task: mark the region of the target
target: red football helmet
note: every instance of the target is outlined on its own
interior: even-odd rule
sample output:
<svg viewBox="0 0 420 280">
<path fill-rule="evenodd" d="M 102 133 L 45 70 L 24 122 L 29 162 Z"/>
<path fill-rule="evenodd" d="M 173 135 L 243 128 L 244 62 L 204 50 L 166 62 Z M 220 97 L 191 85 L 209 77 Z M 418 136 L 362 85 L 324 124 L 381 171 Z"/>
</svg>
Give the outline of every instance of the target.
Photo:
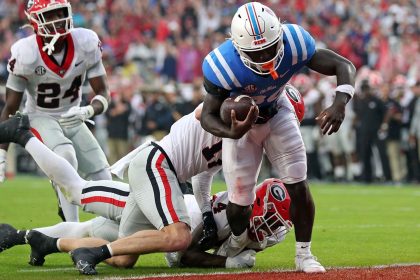
<svg viewBox="0 0 420 280">
<path fill-rule="evenodd" d="M 266 237 L 272 237 L 278 240 L 290 231 L 292 227 L 292 223 L 290 219 L 289 209 L 291 201 L 290 197 L 283 183 L 278 179 L 271 178 L 266 180 L 256 188 L 256 198 L 254 202 L 250 222 L 249 237 L 253 240 L 263 244 Z"/>
<path fill-rule="evenodd" d="M 72 11 L 70 3 L 66 0 L 28 0 L 26 9 L 25 13 L 30 23 L 37 35 L 44 37 L 54 37 L 58 34 L 60 37 L 69 34 L 72 28 L 73 28 Z M 55 13 L 55 16 L 50 15 Z"/>
<path fill-rule="evenodd" d="M 286 84 L 284 91 L 289 100 L 293 106 L 295 110 L 295 113 L 299 121 L 300 123 L 304 117 L 305 112 L 305 108 L 304 101 L 301 95 L 301 94 L 296 88 L 289 84 Z"/>
</svg>

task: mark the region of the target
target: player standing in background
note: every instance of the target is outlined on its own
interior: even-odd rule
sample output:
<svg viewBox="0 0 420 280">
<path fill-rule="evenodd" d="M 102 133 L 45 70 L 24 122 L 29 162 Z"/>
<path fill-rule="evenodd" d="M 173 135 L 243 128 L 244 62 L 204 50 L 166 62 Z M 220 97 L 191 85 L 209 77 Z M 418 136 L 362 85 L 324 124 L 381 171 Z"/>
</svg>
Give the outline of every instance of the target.
<svg viewBox="0 0 420 280">
<path fill-rule="evenodd" d="M 289 103 L 284 101 L 286 97 L 281 93 L 284 86 L 295 73 L 305 66 L 322 74 L 337 76 L 336 96 L 332 105 L 321 112 L 318 117 L 323 134 L 332 134 L 338 130 L 345 116 L 345 105 L 354 95 L 354 84 L 355 68 L 351 62 L 330 50 L 315 48 L 315 41 L 310 34 L 300 26 L 292 24 L 283 24 L 271 9 L 257 2 L 251 2 L 241 6 L 233 17 L 231 27 L 231 39 L 226 41 L 207 55 L 203 63 L 204 85 L 208 93 L 204 101 L 201 123 L 204 129 L 223 138 L 223 169 L 229 195 L 229 203 L 227 207 L 227 216 L 232 232 L 226 251 L 229 256 L 239 253 L 248 242 L 247 225 L 251 212 L 250 206 L 254 200 L 256 181 L 264 151 L 286 187 L 292 200 L 291 217 L 295 227 L 296 249 L 296 270 L 307 272 L 325 272 L 324 268 L 311 253 L 311 238 L 315 212 L 315 207 L 306 178 L 307 167 L 305 150 L 298 126 Z M 252 107 L 244 121 L 238 121 L 232 111 L 232 123 L 230 127 L 221 121 L 219 114 L 221 104 L 227 97 L 248 93 L 256 102 L 257 106 Z"/>
<path fill-rule="evenodd" d="M 109 92 L 105 69 L 102 63 L 101 43 L 96 33 L 90 30 L 81 28 L 73 28 L 72 11 L 70 4 L 67 0 L 28 0 L 25 13 L 31 26 L 34 30 L 35 34 L 17 41 L 11 48 L 11 57 L 8 64 L 9 75 L 6 86 L 6 105 L 1 113 L 0 120 L 4 120 L 17 111 L 26 91 L 26 102 L 24 111 L 28 114 L 35 134 L 53 151 L 64 158 L 86 178 L 94 180 L 111 179 L 107 160 L 97 141 L 83 122 L 95 115 L 104 113 L 108 106 Z M 78 221 L 78 207 L 67 201 L 58 187 L 53 184 L 59 198 L 65 221 Z M 80 107 L 81 95 L 81 87 L 86 78 L 96 95 L 88 106 Z M 0 181 L 5 179 L 5 162 L 7 145 L 2 145 L 0 151 Z"/>
</svg>

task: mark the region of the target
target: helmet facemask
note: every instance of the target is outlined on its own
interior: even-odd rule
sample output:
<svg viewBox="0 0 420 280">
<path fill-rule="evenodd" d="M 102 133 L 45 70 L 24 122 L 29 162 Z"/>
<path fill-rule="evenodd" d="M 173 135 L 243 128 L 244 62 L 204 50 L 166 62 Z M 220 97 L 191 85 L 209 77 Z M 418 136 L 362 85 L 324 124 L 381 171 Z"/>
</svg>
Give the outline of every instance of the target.
<svg viewBox="0 0 420 280">
<path fill-rule="evenodd" d="M 278 77 L 276 71 L 280 64 L 283 58 L 284 54 L 284 45 L 282 41 L 282 33 L 275 41 L 261 49 L 248 49 L 242 48 L 237 44 L 233 41 L 234 45 L 238 52 L 242 61 L 247 68 L 251 70 L 255 73 L 261 75 L 266 75 L 271 74 L 275 80 Z M 259 61 L 253 57 L 258 57 L 258 54 L 262 52 L 275 53 L 267 60 L 263 61 Z"/>
<path fill-rule="evenodd" d="M 49 55 L 53 52 L 55 43 L 61 38 L 65 38 L 66 35 L 70 33 L 73 27 L 72 11 L 70 3 L 66 1 L 62 1 L 58 2 L 49 2 L 49 4 L 43 5 L 36 3 L 28 9 L 25 13 L 31 25 L 34 29 L 37 35 L 43 37 L 46 44 L 43 49 L 44 51 L 48 50 Z M 59 17 L 56 17 L 58 13 Z"/>
<path fill-rule="evenodd" d="M 273 239 L 277 242 L 280 242 L 284 237 L 292 228 L 292 223 L 289 217 L 289 210 L 291 201 L 286 189 L 279 179 L 267 179 L 256 189 L 256 198 L 254 202 L 250 222 L 250 238 L 263 246 L 267 238 Z"/>
</svg>

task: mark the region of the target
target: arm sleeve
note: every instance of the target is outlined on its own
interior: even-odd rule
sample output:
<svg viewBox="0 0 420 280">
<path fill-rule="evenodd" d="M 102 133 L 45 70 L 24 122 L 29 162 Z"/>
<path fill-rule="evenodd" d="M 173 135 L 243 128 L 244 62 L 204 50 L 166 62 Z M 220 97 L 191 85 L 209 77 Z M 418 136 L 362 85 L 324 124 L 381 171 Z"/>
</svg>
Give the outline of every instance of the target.
<svg viewBox="0 0 420 280">
<path fill-rule="evenodd" d="M 103 64 L 101 60 L 99 61 L 87 70 L 87 77 L 88 79 L 97 77 L 106 75 L 106 71 L 104 66 L 103 65 Z"/>
<path fill-rule="evenodd" d="M 211 185 L 213 178 L 213 173 L 209 171 L 205 171 L 191 178 L 192 182 L 192 183 L 194 195 L 196 199 L 200 209 L 202 213 L 206 212 L 211 211 Z"/>
<path fill-rule="evenodd" d="M 27 81 L 25 78 L 11 74 L 9 74 L 6 85 L 6 87 L 11 89 L 14 91 L 23 93 L 27 86 Z"/>
</svg>

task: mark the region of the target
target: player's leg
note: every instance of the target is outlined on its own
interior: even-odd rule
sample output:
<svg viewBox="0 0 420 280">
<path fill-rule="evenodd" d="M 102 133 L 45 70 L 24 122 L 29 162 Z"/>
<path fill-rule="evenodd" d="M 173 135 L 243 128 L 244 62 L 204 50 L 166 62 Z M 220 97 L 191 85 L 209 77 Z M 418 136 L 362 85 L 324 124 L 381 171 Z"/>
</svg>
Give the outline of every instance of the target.
<svg viewBox="0 0 420 280">
<path fill-rule="evenodd" d="M 33 132 L 44 144 L 54 152 L 69 162 L 72 167 L 77 171 L 78 165 L 76 155 L 72 143 L 63 133 L 63 131 L 58 122 L 55 118 L 49 116 L 36 114 L 31 114 L 29 116 Z M 79 220 L 78 207 L 67 200 L 65 194 L 63 194 L 59 186 L 52 179 L 52 184 L 59 200 L 59 213 L 61 210 L 66 221 L 71 221 L 76 222 Z"/>
<path fill-rule="evenodd" d="M 309 272 L 325 272 L 325 269 L 317 261 L 310 251 L 312 230 L 314 221 L 315 207 L 306 178 L 306 172 L 307 172 L 305 147 L 299 129 L 298 124 L 293 118 L 293 109 L 286 103 L 279 100 L 280 106 L 279 113 L 269 121 L 271 131 L 269 137 L 265 140 L 264 145 L 268 158 L 284 183 L 288 191 L 291 198 L 291 202 L 290 213 L 295 230 L 296 246 L 296 265 L 298 270 Z"/>
<path fill-rule="evenodd" d="M 138 255 L 153 252 L 163 252 L 185 250 L 191 241 L 191 235 L 189 227 L 190 221 L 176 175 L 170 167 L 169 161 L 159 147 L 150 145 L 139 152 L 131 163 L 129 169 L 129 181 L 131 189 L 130 198 L 124 211 L 120 227 L 120 236 L 126 236 L 120 239 L 105 246 L 89 249 L 83 248 L 72 251 L 72 258 L 81 273 L 88 274 L 93 273 L 95 265 L 99 262 L 114 256 L 114 257 L 106 262 L 119 267 L 130 267 L 134 265 Z M 91 264 L 88 266 L 77 266 L 79 262 Z M 138 230 L 134 234 L 127 236 L 126 235 Z"/>
<path fill-rule="evenodd" d="M 129 193 L 129 188 L 128 184 L 121 182 L 107 180 L 97 181 L 86 181 L 80 177 L 77 173 L 67 161 L 50 150 L 41 142 L 37 138 L 33 137 L 26 144 L 25 148 L 34 159 L 40 168 L 44 171 L 47 176 L 59 185 L 63 192 L 67 194 L 66 198 L 74 204 L 82 206 L 84 211 L 94 213 L 112 219 L 117 220 L 121 213 Z"/>
<path fill-rule="evenodd" d="M 98 142 L 86 125 L 83 124 L 75 128 L 68 129 L 64 129 L 64 134 L 72 141 L 74 149 L 75 149 L 78 163 L 78 169 L 82 177 L 88 180 L 111 180 L 112 176 L 108 168 L 109 166 L 106 156 L 102 150 Z"/>
<path fill-rule="evenodd" d="M 229 139 L 223 139 L 223 152 L 222 157 L 224 177 L 228 188 L 229 200 L 226 211 L 227 219 L 232 230 L 232 234 L 223 251 L 223 255 L 233 256 L 239 253 L 246 245 L 247 237 L 247 233 L 246 229 L 249 223 L 249 218 L 251 214 L 251 205 L 255 199 L 255 195 L 254 191 L 258 175 L 260 169 L 263 151 L 262 146 L 262 141 L 267 133 L 267 124 L 256 126 L 239 140 Z"/>
</svg>

